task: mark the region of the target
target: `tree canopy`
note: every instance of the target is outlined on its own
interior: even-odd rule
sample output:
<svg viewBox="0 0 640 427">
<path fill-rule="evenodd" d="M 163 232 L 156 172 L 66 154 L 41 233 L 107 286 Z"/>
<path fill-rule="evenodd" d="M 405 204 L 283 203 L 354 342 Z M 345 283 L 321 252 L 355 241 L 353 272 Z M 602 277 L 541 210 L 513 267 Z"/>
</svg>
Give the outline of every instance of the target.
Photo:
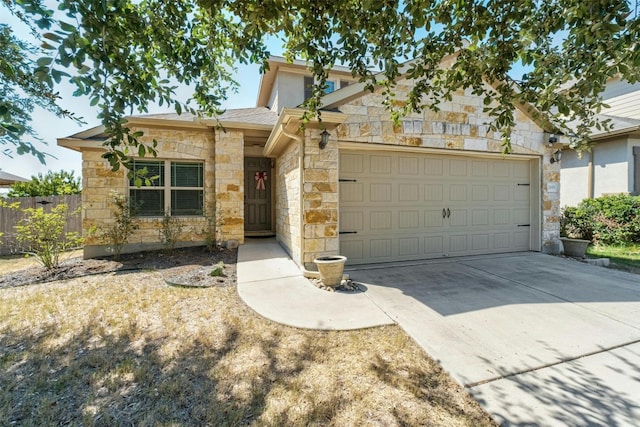
<svg viewBox="0 0 640 427">
<path fill-rule="evenodd" d="M 81 181 L 79 177 L 75 177 L 73 171 L 69 172 L 62 170 L 58 172 L 48 171 L 44 176 L 40 173 L 36 176 L 32 176 L 30 181 L 24 182 L 17 182 L 11 185 L 10 189 L 7 195 L 9 197 L 26 197 L 49 196 L 81 194 Z"/>
<path fill-rule="evenodd" d="M 591 128 L 607 125 L 598 121 L 596 115 L 603 106 L 601 95 L 607 80 L 616 75 L 633 83 L 640 77 L 640 23 L 635 5 L 627 1 L 589 0 L 323 0 L 198 0 L 194 1 L 160 0 L 60 0 L 57 11 L 47 9 L 40 0 L 3 0 L 10 9 L 40 31 L 43 51 L 33 71 L 37 81 L 53 92 L 55 84 L 66 78 L 76 86 L 75 95 L 89 97 L 109 135 L 106 157 L 116 169 L 133 153 L 144 155 L 154 149 L 139 142 L 140 134 L 129 130 L 122 118 L 134 110 L 145 112 L 152 103 L 172 105 L 178 113 L 186 110 L 208 116 L 219 114 L 222 102 L 235 87 L 234 66 L 239 63 L 258 63 L 265 69 L 269 55 L 266 38 L 281 39 L 286 57 L 307 59 L 318 80 L 313 97 L 305 104 L 313 115 L 321 109 L 320 99 L 327 72 L 335 63 L 349 67 L 371 90 L 380 86 L 391 114 L 395 119 L 408 111 L 435 108 L 459 89 L 469 89 L 484 99 L 485 109 L 492 116 L 491 129 L 502 134 L 505 152 L 509 152 L 515 109 L 519 105 L 531 105 L 533 115 L 541 115 L 561 131 L 574 133 L 579 141 L 587 141 Z M 392 103 L 397 80 L 406 77 L 416 82 L 405 106 Z M 190 102 L 180 102 L 176 95 L 176 84 L 187 84 L 194 89 Z M 458 59 L 449 67 L 441 67 L 441 60 L 453 54 Z M 514 69 L 524 69 L 518 81 L 510 79 Z M 0 112 L 19 119 L 20 113 L 5 109 Z M 18 105 L 9 98 L 9 106 Z M 566 123 L 576 123 L 570 130 Z"/>
</svg>

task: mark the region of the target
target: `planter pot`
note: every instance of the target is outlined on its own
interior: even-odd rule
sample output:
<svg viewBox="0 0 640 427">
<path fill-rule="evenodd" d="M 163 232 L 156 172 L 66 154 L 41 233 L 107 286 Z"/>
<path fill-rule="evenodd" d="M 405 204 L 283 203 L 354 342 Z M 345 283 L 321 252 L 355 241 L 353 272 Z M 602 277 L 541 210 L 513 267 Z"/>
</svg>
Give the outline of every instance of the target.
<svg viewBox="0 0 640 427">
<path fill-rule="evenodd" d="M 572 257 L 579 258 L 584 258 L 587 248 L 590 243 L 590 240 L 576 239 L 563 237 L 559 239 L 563 242 L 564 254 Z"/>
<path fill-rule="evenodd" d="M 326 287 L 335 287 L 339 286 L 342 280 L 344 267 L 347 258 L 343 256 L 325 256 L 323 257 L 319 257 L 314 260 L 319 272 L 321 280 Z"/>
</svg>

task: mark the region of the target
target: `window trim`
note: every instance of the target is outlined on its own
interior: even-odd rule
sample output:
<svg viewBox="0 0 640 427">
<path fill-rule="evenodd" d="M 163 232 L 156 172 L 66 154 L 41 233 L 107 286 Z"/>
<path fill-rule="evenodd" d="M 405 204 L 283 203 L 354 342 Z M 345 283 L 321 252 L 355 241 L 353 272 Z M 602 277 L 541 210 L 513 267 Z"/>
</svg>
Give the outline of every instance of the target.
<svg viewBox="0 0 640 427">
<path fill-rule="evenodd" d="M 163 213 L 159 215 L 155 214 L 144 215 L 139 212 L 138 216 L 144 218 L 161 218 L 166 212 L 171 216 L 190 218 L 204 217 L 205 199 L 205 162 L 198 160 L 164 159 L 155 159 L 151 160 L 141 159 L 134 159 L 133 164 L 134 169 L 136 161 L 142 163 L 154 163 L 163 164 L 164 171 L 163 178 L 164 185 L 155 185 L 138 187 L 132 184 L 131 180 L 127 179 L 128 187 L 128 194 L 131 199 L 131 190 L 156 191 L 162 190 L 163 194 Z M 201 191 L 202 196 L 200 213 L 192 214 L 181 214 L 173 215 L 172 210 L 172 196 L 174 190 Z M 172 186 L 172 179 L 173 164 L 190 164 L 201 165 L 202 169 L 202 187 L 188 187 Z"/>
</svg>

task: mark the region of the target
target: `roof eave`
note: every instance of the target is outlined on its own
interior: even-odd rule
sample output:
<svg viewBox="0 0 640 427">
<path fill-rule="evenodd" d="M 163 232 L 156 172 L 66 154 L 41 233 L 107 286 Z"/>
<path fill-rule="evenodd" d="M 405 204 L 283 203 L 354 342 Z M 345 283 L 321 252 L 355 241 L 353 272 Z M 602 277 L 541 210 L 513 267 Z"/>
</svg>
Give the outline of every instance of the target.
<svg viewBox="0 0 640 427">
<path fill-rule="evenodd" d="M 282 111 L 267 141 L 263 150 L 263 155 L 267 157 L 275 157 L 282 153 L 292 140 L 294 135 L 302 140 L 303 136 L 300 132 L 300 127 L 302 124 L 302 116 L 306 110 L 299 108 L 285 108 Z M 322 128 L 331 131 L 346 120 L 347 115 L 339 112 L 325 111 L 321 111 L 321 122 L 316 118 L 305 124 L 305 128 Z"/>
</svg>

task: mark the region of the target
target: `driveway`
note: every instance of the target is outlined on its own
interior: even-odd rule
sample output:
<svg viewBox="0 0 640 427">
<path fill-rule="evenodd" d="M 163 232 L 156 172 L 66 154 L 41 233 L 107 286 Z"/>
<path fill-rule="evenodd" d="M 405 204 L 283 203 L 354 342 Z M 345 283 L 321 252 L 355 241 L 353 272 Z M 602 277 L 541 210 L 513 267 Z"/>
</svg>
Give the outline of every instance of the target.
<svg viewBox="0 0 640 427">
<path fill-rule="evenodd" d="M 537 253 L 511 254 L 351 268 L 348 272 L 353 280 L 365 284 L 369 297 L 404 329 L 435 359 L 450 373 L 503 425 L 550 426 L 581 425 L 640 426 L 640 276 Z"/>
</svg>

